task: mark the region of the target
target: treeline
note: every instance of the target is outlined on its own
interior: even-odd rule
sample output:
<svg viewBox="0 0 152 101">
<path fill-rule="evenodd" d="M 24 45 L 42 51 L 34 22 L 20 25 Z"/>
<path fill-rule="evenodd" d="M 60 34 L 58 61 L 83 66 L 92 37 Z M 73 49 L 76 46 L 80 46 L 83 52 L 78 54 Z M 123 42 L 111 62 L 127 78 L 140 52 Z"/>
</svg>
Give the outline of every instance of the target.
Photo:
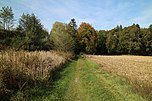
<svg viewBox="0 0 152 101">
<path fill-rule="evenodd" d="M 57 50 L 66 51 L 72 51 L 78 54 L 79 53 L 81 52 L 89 54 L 100 54 L 109 55 L 107 54 L 114 55 L 126 54 L 137 55 L 152 55 L 152 25 L 149 26 L 149 28 L 139 28 L 141 27 L 137 24 L 134 24 L 130 26 L 126 27 L 123 28 L 122 25 L 118 25 L 114 28 L 111 30 L 105 31 L 107 30 L 100 30 L 98 31 L 93 28 L 89 23 L 82 22 L 78 29 L 77 27 L 75 19 L 72 19 L 70 23 L 68 24 L 63 23 L 59 22 L 55 22 L 52 29 L 50 33 L 50 39 L 52 47 L 53 48 Z"/>
<path fill-rule="evenodd" d="M 49 50 L 53 49 L 61 51 L 67 51 L 74 52 L 78 54 L 81 52 L 89 54 L 109 54 L 113 55 L 122 54 L 143 55 L 152 55 L 152 25 L 149 26 L 149 28 L 140 28 L 139 24 L 134 24 L 130 26 L 126 27 L 123 28 L 122 25 L 118 25 L 114 28 L 110 30 L 96 30 L 88 23 L 82 22 L 79 27 L 77 27 L 75 19 L 70 19 L 72 20 L 68 23 L 55 22 L 50 33 L 47 31 L 45 29 L 41 23 L 40 19 L 39 19 L 33 14 L 22 14 L 20 20 L 19 18 L 19 22 L 18 26 L 14 27 L 13 26 L 14 19 L 14 15 L 11 7 L 3 7 L 0 11 L 0 48 L 1 50 L 6 48 L 13 48 L 17 50 L 27 50 L 31 51 L 38 50 Z"/>
<path fill-rule="evenodd" d="M 102 30 L 98 31 L 98 36 L 99 36 L 98 40 L 97 53 L 100 54 L 125 54 L 142 55 L 152 55 L 152 25 L 149 26 L 149 28 L 139 28 L 141 27 L 137 24 L 132 24 L 134 25 L 122 28 L 122 26 L 121 25 L 111 30 L 107 31 Z M 99 51 L 102 50 L 104 51 Z"/>
</svg>

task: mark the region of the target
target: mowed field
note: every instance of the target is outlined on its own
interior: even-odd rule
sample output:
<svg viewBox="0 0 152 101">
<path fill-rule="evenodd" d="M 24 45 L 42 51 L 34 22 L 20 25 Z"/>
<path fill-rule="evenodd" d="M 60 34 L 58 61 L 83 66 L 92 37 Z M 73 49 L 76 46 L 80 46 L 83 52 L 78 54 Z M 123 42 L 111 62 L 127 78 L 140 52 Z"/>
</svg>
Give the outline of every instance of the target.
<svg viewBox="0 0 152 101">
<path fill-rule="evenodd" d="M 108 71 L 108 72 L 116 74 L 124 77 L 128 79 L 127 80 L 133 87 L 133 89 L 142 95 L 148 97 L 152 100 L 152 57 L 150 56 L 117 56 L 105 56 L 91 55 L 87 55 L 88 58 L 99 64 L 100 64 L 102 69 Z"/>
</svg>

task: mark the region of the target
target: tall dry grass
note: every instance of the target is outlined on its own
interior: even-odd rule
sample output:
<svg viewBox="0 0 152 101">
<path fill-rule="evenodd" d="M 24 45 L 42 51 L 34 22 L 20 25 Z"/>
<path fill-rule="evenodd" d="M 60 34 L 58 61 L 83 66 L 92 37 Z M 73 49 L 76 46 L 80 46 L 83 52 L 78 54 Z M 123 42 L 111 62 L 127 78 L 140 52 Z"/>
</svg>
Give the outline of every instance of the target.
<svg viewBox="0 0 152 101">
<path fill-rule="evenodd" d="M 0 93 L 5 92 L 11 92 L 15 90 L 21 90 L 28 84 L 33 84 L 31 85 L 41 82 L 46 81 L 52 78 L 53 74 L 51 74 L 72 58 L 74 56 L 70 53 L 59 52 L 53 51 L 48 52 L 40 51 L 33 52 L 17 51 L 10 50 L 8 51 L 4 51 L 0 52 Z"/>
</svg>

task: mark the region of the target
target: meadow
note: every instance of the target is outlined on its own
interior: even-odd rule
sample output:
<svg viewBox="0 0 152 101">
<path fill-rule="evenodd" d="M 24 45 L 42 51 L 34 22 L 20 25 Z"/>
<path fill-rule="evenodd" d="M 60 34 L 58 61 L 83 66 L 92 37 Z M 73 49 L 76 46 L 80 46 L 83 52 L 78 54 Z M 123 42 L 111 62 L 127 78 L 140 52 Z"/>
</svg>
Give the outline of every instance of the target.
<svg viewBox="0 0 152 101">
<path fill-rule="evenodd" d="M 93 61 L 101 65 L 101 69 L 105 70 L 113 74 L 116 74 L 125 78 L 126 78 L 130 85 L 132 85 L 133 89 L 141 95 L 144 96 L 149 97 L 151 101 L 152 99 L 152 57 L 150 56 L 133 56 L 129 55 L 115 56 L 103 56 L 91 55 L 86 56 L 88 57 Z"/>
<path fill-rule="evenodd" d="M 151 90 L 152 92 L 152 57 L 148 56 L 109 56 L 87 55 L 75 56 L 71 53 L 58 51 L 36 51 L 32 52 L 20 51 L 8 50 L 10 51 L 1 51 L 0 56 L 0 98 L 4 101 L 49 101 L 150 101 L 152 95 Z"/>
</svg>

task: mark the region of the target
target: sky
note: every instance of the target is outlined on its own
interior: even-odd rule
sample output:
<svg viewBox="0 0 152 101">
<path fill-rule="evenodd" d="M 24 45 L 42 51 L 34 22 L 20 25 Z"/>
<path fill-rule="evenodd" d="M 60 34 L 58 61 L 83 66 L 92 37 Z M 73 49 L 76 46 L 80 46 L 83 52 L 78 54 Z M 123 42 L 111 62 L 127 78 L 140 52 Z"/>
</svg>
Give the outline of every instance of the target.
<svg viewBox="0 0 152 101">
<path fill-rule="evenodd" d="M 69 23 L 72 18 L 75 18 L 76 22 L 78 26 L 83 22 L 86 22 L 90 24 L 97 30 L 109 30 L 117 26 L 117 25 L 121 25 L 124 27 L 132 25 L 133 23 L 138 24 L 143 28 L 148 27 L 151 23 L 152 25 L 152 0 L 0 0 L 0 9 L 4 6 L 11 6 L 14 13 L 15 21 L 16 19 L 15 24 L 18 24 L 18 20 L 23 13 L 30 13 L 28 14 L 34 13 L 41 21 L 41 22 L 48 31 L 50 31 L 54 22 L 59 21 L 65 23 Z"/>
</svg>

